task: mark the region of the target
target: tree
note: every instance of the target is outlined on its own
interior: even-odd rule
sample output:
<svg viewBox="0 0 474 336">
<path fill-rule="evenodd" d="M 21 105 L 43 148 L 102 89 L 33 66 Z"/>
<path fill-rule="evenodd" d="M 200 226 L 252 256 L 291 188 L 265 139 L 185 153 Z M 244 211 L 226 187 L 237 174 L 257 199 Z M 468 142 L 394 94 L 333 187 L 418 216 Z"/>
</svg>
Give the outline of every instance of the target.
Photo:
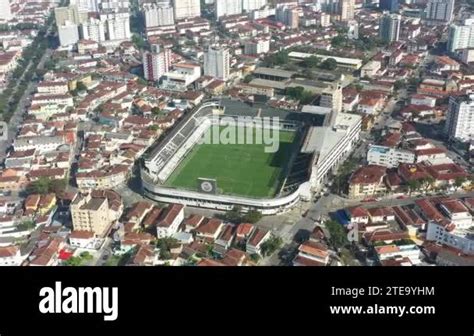
<svg viewBox="0 0 474 336">
<path fill-rule="evenodd" d="M 345 185 L 349 179 L 349 177 L 352 173 L 357 167 L 357 161 L 353 159 L 348 159 L 340 166 L 337 172 L 337 174 L 334 178 L 334 184 L 335 191 L 336 193 L 340 193 Z"/>
<path fill-rule="evenodd" d="M 153 107 L 151 110 L 151 112 L 155 115 L 159 115 L 163 112 L 157 107 Z"/>
<path fill-rule="evenodd" d="M 306 90 L 302 87 L 290 87 L 285 90 L 286 95 L 295 100 L 299 100 L 301 104 L 306 104 L 310 103 L 313 99 L 314 96 L 312 92 Z"/>
<path fill-rule="evenodd" d="M 419 180 L 409 180 L 407 184 L 409 189 L 410 195 L 414 190 L 418 190 L 421 186 L 421 181 Z"/>
<path fill-rule="evenodd" d="M 283 241 L 281 237 L 277 236 L 276 236 L 272 234 L 270 238 L 263 243 L 262 242 L 261 248 L 261 252 L 263 256 L 269 256 L 271 255 L 283 245 Z"/>
<path fill-rule="evenodd" d="M 455 179 L 455 183 L 454 184 L 456 187 L 458 189 L 463 186 L 463 184 L 468 180 L 464 177 L 460 176 Z"/>
<path fill-rule="evenodd" d="M 259 262 L 260 258 L 261 257 L 257 254 L 255 253 L 253 254 L 252 254 L 249 256 L 250 260 L 256 264 Z"/>
<path fill-rule="evenodd" d="M 67 260 L 64 263 L 65 266 L 81 266 L 83 261 L 82 258 L 81 258 L 77 256 L 72 256 L 74 257 L 71 257 Z"/>
<path fill-rule="evenodd" d="M 347 40 L 346 36 L 340 35 L 336 36 L 331 40 L 331 46 L 334 48 L 338 48 L 342 47 L 346 44 Z"/>
<path fill-rule="evenodd" d="M 404 87 L 406 84 L 404 80 L 398 80 L 394 83 L 394 87 L 395 91 L 397 91 Z"/>
<path fill-rule="evenodd" d="M 327 70 L 331 70 L 331 71 L 336 69 L 337 67 L 337 61 L 333 58 L 328 58 L 322 62 L 320 66 L 320 68 Z"/>
<path fill-rule="evenodd" d="M 250 210 L 244 215 L 243 220 L 244 222 L 253 223 L 251 224 L 258 222 L 262 217 L 262 213 L 257 210 Z"/>
<path fill-rule="evenodd" d="M 132 42 L 138 50 L 149 49 L 149 43 L 144 38 L 137 34 L 133 34 L 132 37 Z"/>
<path fill-rule="evenodd" d="M 238 224 L 241 223 L 242 219 L 242 208 L 239 206 L 234 206 L 231 210 L 227 211 L 224 216 L 224 219 L 229 222 Z"/>
<path fill-rule="evenodd" d="M 246 76 L 245 77 L 243 80 L 244 83 L 249 83 L 255 78 L 250 74 Z"/>
<path fill-rule="evenodd" d="M 288 51 L 285 51 L 285 50 L 269 56 L 265 59 L 264 63 L 268 66 L 283 65 L 288 63 L 289 62 L 289 58 Z"/>
<path fill-rule="evenodd" d="M 340 248 L 343 247 L 349 243 L 345 230 L 341 224 L 335 221 L 331 220 L 325 223 L 325 225 L 328 230 L 330 234 L 330 238 L 329 240 L 332 245 L 336 248 Z"/>
<path fill-rule="evenodd" d="M 80 254 L 80 257 L 85 261 L 89 261 L 93 259 L 93 257 L 89 252 L 85 251 Z"/>
<path fill-rule="evenodd" d="M 17 226 L 18 230 L 23 231 L 31 230 L 35 228 L 35 223 L 31 220 L 27 220 L 25 221 L 24 221 Z"/>
<path fill-rule="evenodd" d="M 137 82 L 138 84 L 146 86 L 148 85 L 148 82 L 144 79 L 140 77 L 138 77 Z"/>
<path fill-rule="evenodd" d="M 163 237 L 165 238 L 158 239 L 156 243 L 156 245 L 160 252 L 158 257 L 162 260 L 167 260 L 171 258 L 171 249 L 175 248 L 179 245 L 178 241 L 174 238 L 170 237 Z"/>
<path fill-rule="evenodd" d="M 78 82 L 76 88 L 77 91 L 87 91 L 87 86 L 82 82 Z"/>
<path fill-rule="evenodd" d="M 27 192 L 29 194 L 40 194 L 55 193 L 59 193 L 65 190 L 67 183 L 66 179 L 57 180 L 55 179 L 51 179 L 47 177 L 41 177 L 36 181 L 32 182 L 29 186 Z"/>
<path fill-rule="evenodd" d="M 433 187 L 434 183 L 435 183 L 435 179 L 433 177 L 429 176 L 421 180 L 421 185 L 425 191 L 426 191 Z"/>
<path fill-rule="evenodd" d="M 153 131 L 155 132 L 159 130 L 159 126 L 157 125 L 150 125 L 148 128 L 148 130 Z"/>
<path fill-rule="evenodd" d="M 320 63 L 321 59 L 313 55 L 307 58 L 303 61 L 303 65 L 308 68 L 316 68 Z"/>
<path fill-rule="evenodd" d="M 31 194 L 32 193 L 40 194 L 44 194 L 48 193 L 51 187 L 51 179 L 50 179 L 46 177 L 40 177 L 39 179 L 30 184 L 29 189 Z"/>
</svg>

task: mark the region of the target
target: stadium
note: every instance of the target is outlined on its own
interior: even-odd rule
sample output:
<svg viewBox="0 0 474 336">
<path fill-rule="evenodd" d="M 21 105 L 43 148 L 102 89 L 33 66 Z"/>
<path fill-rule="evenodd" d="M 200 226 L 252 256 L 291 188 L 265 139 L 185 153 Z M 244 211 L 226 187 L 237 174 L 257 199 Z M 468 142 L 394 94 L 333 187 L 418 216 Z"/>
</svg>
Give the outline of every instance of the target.
<svg viewBox="0 0 474 336">
<path fill-rule="evenodd" d="M 185 204 L 191 206 L 220 210 L 230 210 L 236 205 L 241 206 L 243 210 L 255 209 L 266 215 L 281 213 L 291 208 L 302 198 L 310 199 L 310 177 L 315 154 L 301 151 L 312 125 L 321 125 L 325 117 L 314 115 L 278 110 L 252 108 L 241 102 L 212 100 L 203 103 L 185 116 L 161 141 L 153 146 L 144 154 L 141 164 L 141 174 L 143 195 L 158 202 Z M 238 131 L 245 129 L 254 141 L 250 144 L 244 143 L 219 144 L 201 142 L 211 130 L 221 127 L 220 120 L 234 118 Z M 262 132 L 277 133 L 278 144 L 275 152 L 267 152 L 264 147 L 269 145 L 257 139 Z M 266 117 L 278 117 L 276 122 L 269 124 L 254 122 Z"/>
</svg>

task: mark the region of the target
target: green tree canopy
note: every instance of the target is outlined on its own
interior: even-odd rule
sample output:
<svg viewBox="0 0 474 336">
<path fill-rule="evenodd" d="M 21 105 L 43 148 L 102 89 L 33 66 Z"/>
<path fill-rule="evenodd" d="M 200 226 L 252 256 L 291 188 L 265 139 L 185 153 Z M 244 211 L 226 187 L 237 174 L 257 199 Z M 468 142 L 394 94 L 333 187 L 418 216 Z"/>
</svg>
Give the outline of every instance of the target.
<svg viewBox="0 0 474 336">
<path fill-rule="evenodd" d="M 341 248 L 348 244 L 348 241 L 347 234 L 343 226 L 339 223 L 335 221 L 331 220 L 325 223 L 325 225 L 328 230 L 330 234 L 330 243 L 336 248 Z"/>
<path fill-rule="evenodd" d="M 275 251 L 281 248 L 283 244 L 283 241 L 281 237 L 272 234 L 270 238 L 261 245 L 261 252 L 263 256 L 268 256 L 272 255 Z"/>
<path fill-rule="evenodd" d="M 321 59 L 313 55 L 307 58 L 303 61 L 303 65 L 308 68 L 314 68 L 320 65 Z"/>
<path fill-rule="evenodd" d="M 262 213 L 257 210 L 249 210 L 243 217 L 243 221 L 246 222 L 251 223 L 255 223 L 259 221 L 262 217 Z"/>
<path fill-rule="evenodd" d="M 327 70 L 335 70 L 337 67 L 337 61 L 333 58 L 328 58 L 322 62 L 320 66 L 320 68 Z"/>
</svg>

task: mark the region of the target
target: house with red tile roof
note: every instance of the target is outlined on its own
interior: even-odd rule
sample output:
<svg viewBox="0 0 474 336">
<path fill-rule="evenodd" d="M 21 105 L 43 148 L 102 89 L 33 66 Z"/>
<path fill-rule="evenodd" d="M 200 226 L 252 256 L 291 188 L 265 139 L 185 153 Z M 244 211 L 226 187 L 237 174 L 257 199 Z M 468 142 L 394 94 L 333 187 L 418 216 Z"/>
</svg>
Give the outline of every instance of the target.
<svg viewBox="0 0 474 336">
<path fill-rule="evenodd" d="M 372 196 L 385 193 L 387 189 L 384 181 L 384 177 L 386 173 L 387 169 L 386 167 L 374 165 L 366 165 L 368 166 L 363 166 L 356 170 L 352 175 L 349 180 L 349 189 L 348 196 L 351 198 L 359 198 L 363 197 Z"/>
<path fill-rule="evenodd" d="M 248 240 L 246 244 L 246 252 L 250 255 L 254 254 L 261 255 L 261 250 L 262 244 L 271 238 L 271 232 L 268 230 L 261 228 L 256 228 Z"/>
<path fill-rule="evenodd" d="M 330 256 L 329 251 L 326 245 L 320 242 L 307 241 L 300 245 L 298 249 L 298 253 L 293 261 L 293 266 L 324 266 L 328 265 Z"/>
<path fill-rule="evenodd" d="M 354 207 L 352 207 L 345 210 L 346 213 L 352 225 L 353 224 L 367 224 L 369 221 L 369 212 L 365 208 L 358 206 Z"/>
<path fill-rule="evenodd" d="M 186 232 L 190 232 L 196 229 L 202 222 L 205 218 L 204 216 L 194 214 L 189 217 L 185 219 L 184 223 Z"/>
<path fill-rule="evenodd" d="M 473 226 L 472 216 L 469 210 L 461 200 L 448 198 L 441 200 L 439 205 L 441 209 L 444 213 L 458 228 L 463 229 L 467 229 Z"/>
<path fill-rule="evenodd" d="M 184 205 L 180 204 L 170 204 L 164 212 L 164 214 L 158 222 L 157 227 L 157 237 L 162 238 L 170 236 L 174 233 L 177 232 L 180 225 L 184 218 Z"/>
<path fill-rule="evenodd" d="M 71 232 L 68 238 L 70 246 L 76 248 L 86 249 L 97 250 L 102 246 L 105 241 L 103 238 L 96 237 L 95 233 L 91 231 L 84 231 L 76 230 Z"/>
<path fill-rule="evenodd" d="M 155 250 L 154 246 L 146 244 L 140 244 L 134 256 L 130 260 L 127 266 L 153 266 L 156 264 L 157 254 Z"/>
<path fill-rule="evenodd" d="M 235 229 L 234 225 L 230 224 L 225 224 L 216 240 L 215 239 L 214 246 L 214 251 L 222 255 L 230 248 L 234 240 L 235 236 Z"/>
<path fill-rule="evenodd" d="M 201 222 L 201 224 L 194 230 L 196 237 L 202 241 L 212 242 L 217 239 L 220 234 L 224 228 L 224 225 L 220 219 L 214 218 L 208 218 Z M 232 231 L 233 230 L 229 229 L 228 234 L 232 237 Z M 226 228 L 229 228 L 227 225 Z M 231 237 L 226 237 L 229 238 Z"/>
<path fill-rule="evenodd" d="M 0 266 L 20 266 L 23 262 L 25 258 L 25 257 L 21 255 L 20 249 L 19 246 L 12 245 L 10 246 L 0 246 Z"/>
<path fill-rule="evenodd" d="M 373 223 L 377 223 L 390 221 L 394 221 L 395 219 L 395 215 L 393 209 L 390 207 L 375 207 L 367 210 L 369 214 L 370 221 Z"/>
<path fill-rule="evenodd" d="M 233 248 L 231 248 L 226 252 L 224 256 L 220 261 L 221 262 L 227 266 L 244 266 L 247 262 L 248 257 L 246 253 L 240 250 Z"/>
<path fill-rule="evenodd" d="M 249 223 L 242 223 L 238 225 L 236 231 L 236 238 L 239 240 L 246 240 L 250 237 L 253 232 L 255 228 L 255 227 L 253 224 Z"/>
<path fill-rule="evenodd" d="M 462 179 L 466 179 L 469 175 L 467 171 L 459 165 L 454 163 L 446 163 L 444 164 L 433 164 L 435 165 L 426 164 L 425 167 L 426 171 L 434 178 L 436 187 L 447 186 L 453 186 L 458 178 Z M 463 183 L 466 185 L 470 184 L 469 180 Z"/>
<path fill-rule="evenodd" d="M 426 199 L 419 199 L 415 201 L 415 209 L 425 220 L 430 221 L 442 221 L 446 219 L 430 200 Z"/>
<path fill-rule="evenodd" d="M 54 237 L 50 236 L 50 237 L 43 241 L 38 241 L 37 245 L 28 257 L 28 266 L 57 266 L 59 263 L 59 252 L 66 246 L 63 238 L 59 237 Z"/>
</svg>

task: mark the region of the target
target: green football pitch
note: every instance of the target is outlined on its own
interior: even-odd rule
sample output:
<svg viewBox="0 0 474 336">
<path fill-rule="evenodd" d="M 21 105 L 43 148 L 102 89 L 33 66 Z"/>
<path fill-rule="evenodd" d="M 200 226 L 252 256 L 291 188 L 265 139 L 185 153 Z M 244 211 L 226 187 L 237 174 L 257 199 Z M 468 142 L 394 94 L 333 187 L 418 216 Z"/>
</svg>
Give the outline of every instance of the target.
<svg viewBox="0 0 474 336">
<path fill-rule="evenodd" d="M 218 193 L 255 197 L 271 197 L 275 195 L 280 184 L 283 170 L 288 162 L 294 142 L 295 132 L 287 131 L 280 131 L 278 152 L 272 153 L 265 153 L 266 144 L 197 144 L 167 180 L 165 184 L 168 186 L 182 188 L 190 190 L 197 190 L 198 178 L 216 179 Z"/>
</svg>

